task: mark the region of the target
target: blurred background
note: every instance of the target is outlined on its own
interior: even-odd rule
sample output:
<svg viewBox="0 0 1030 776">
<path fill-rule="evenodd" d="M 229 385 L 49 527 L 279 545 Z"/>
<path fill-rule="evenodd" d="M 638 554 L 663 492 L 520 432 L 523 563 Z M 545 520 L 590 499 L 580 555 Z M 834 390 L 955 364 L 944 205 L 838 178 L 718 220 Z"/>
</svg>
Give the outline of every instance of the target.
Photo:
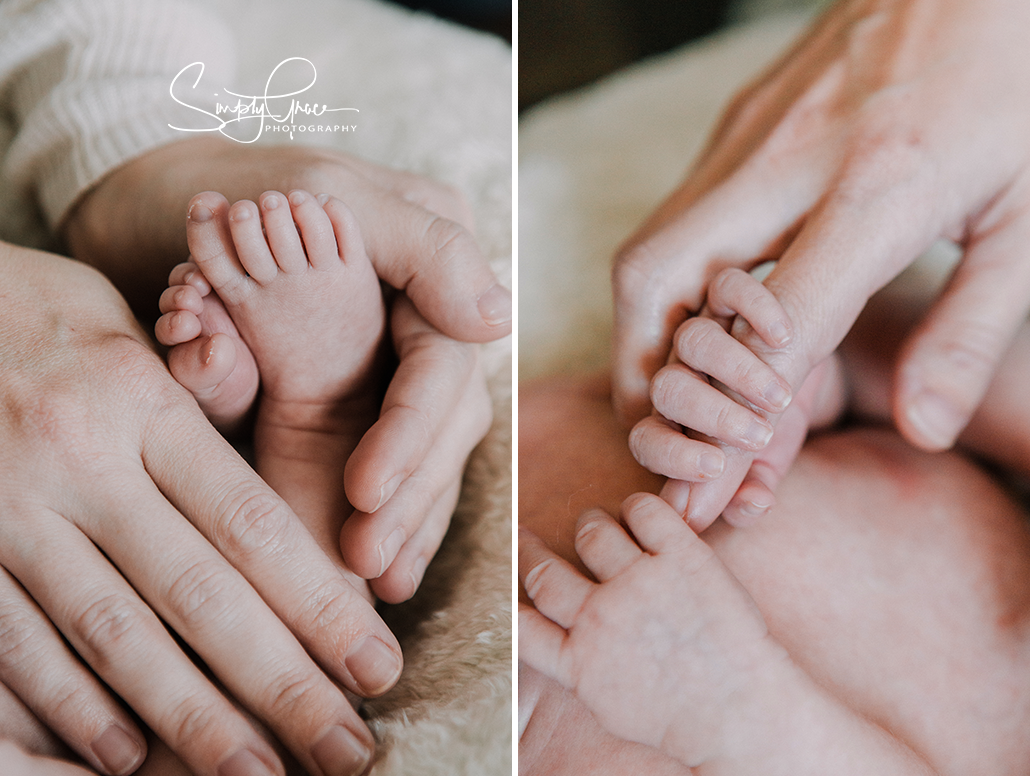
<svg viewBox="0 0 1030 776">
<path fill-rule="evenodd" d="M 818 0 L 520 0 L 518 9 L 519 43 L 518 82 L 520 111 L 551 95 L 586 84 L 640 59 L 672 49 L 727 25 L 775 12 L 811 7 Z"/>
<path fill-rule="evenodd" d="M 412 9 L 426 11 L 453 21 L 498 35 L 510 43 L 512 39 L 513 9 L 513 0 L 394 0 L 394 2 Z"/>
</svg>

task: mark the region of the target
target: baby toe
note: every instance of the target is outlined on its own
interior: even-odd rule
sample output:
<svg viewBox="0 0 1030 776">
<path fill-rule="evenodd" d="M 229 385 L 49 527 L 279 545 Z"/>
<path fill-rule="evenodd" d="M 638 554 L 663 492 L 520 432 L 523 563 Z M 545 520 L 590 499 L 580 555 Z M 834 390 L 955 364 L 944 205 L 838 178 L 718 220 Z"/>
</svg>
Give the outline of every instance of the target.
<svg viewBox="0 0 1030 776">
<path fill-rule="evenodd" d="M 282 193 L 275 191 L 267 191 L 259 199 L 259 205 L 266 238 L 272 254 L 279 268 L 288 273 L 302 272 L 307 266 L 307 260 L 288 200 Z"/>
</svg>

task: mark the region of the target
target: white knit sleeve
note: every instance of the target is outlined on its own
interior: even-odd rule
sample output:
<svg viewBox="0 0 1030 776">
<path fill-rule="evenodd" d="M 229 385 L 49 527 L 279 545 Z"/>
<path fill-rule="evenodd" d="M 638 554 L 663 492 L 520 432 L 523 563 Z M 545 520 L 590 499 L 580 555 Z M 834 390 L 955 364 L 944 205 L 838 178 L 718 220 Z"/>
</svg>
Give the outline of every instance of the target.
<svg viewBox="0 0 1030 776">
<path fill-rule="evenodd" d="M 3 200 L 17 208 L 34 199 L 51 229 L 57 228 L 76 198 L 111 170 L 148 150 L 189 136 L 168 126 L 187 127 L 197 114 L 176 104 L 168 92 L 173 78 L 184 67 L 199 60 L 205 63 L 206 73 L 224 84 L 232 80 L 234 58 L 232 33 L 217 17 L 198 4 L 176 0 L 0 0 L 0 123 L 0 187 L 5 188 Z"/>
</svg>

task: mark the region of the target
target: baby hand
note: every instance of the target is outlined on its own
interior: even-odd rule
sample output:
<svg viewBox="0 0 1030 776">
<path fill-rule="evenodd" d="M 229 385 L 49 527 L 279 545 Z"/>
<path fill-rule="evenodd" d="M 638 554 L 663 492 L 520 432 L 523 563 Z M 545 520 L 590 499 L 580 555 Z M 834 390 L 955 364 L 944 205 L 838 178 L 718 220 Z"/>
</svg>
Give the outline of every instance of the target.
<svg viewBox="0 0 1030 776">
<path fill-rule="evenodd" d="M 691 767 L 728 754 L 722 747 L 728 742 L 749 740 L 747 733 L 732 728 L 754 718 L 754 703 L 766 698 L 757 694 L 787 655 L 770 637 L 754 602 L 710 549 L 668 505 L 653 495 L 635 494 L 622 503 L 622 527 L 603 511 L 586 512 L 578 522 L 575 550 L 597 583 L 548 550 L 532 533 L 521 532 L 518 571 L 533 606 L 521 605 L 519 640 L 521 660 L 575 692 L 603 726 L 619 737 L 657 747 Z"/>
<path fill-rule="evenodd" d="M 747 478 L 754 455 L 769 445 L 777 417 L 792 402 L 791 386 L 744 342 L 758 340 L 764 349 L 782 350 L 792 339 L 791 322 L 774 295 L 751 275 L 738 269 L 726 269 L 715 278 L 708 289 L 707 304 L 701 315 L 687 320 L 676 333 L 670 363 L 656 374 L 651 383 L 651 399 L 656 412 L 636 425 L 630 437 L 630 446 L 637 460 L 648 469 L 672 478 L 662 495 L 701 531 L 724 510 L 728 520 L 739 522 L 763 513 L 773 504 L 771 485 L 756 477 Z M 691 488 L 686 481 L 703 482 L 711 479 L 703 512 L 698 498 L 691 499 Z"/>
</svg>

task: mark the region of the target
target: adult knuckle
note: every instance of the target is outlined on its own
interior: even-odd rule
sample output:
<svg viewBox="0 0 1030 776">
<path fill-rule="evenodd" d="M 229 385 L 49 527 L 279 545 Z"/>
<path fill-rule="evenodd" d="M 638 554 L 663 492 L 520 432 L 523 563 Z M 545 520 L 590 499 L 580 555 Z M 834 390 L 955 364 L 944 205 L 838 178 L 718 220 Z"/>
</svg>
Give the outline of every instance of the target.
<svg viewBox="0 0 1030 776">
<path fill-rule="evenodd" d="M 107 668 L 117 668 L 117 656 L 131 651 L 137 644 L 145 629 L 139 604 L 122 593 L 109 593 L 95 600 L 73 619 L 72 629 L 82 643 L 79 650 L 88 663 L 101 673 Z"/>
<path fill-rule="evenodd" d="M 323 587 L 308 596 L 303 609 L 297 616 L 298 629 L 304 632 L 326 634 L 338 631 L 340 623 L 349 621 L 349 614 L 357 598 L 351 590 L 340 585 L 330 584 Z"/>
<path fill-rule="evenodd" d="M 166 713 L 169 726 L 172 732 L 172 748 L 178 748 L 174 745 L 187 743 L 195 747 L 211 739 L 212 735 L 221 728 L 224 717 L 220 710 L 199 694 L 188 694 L 176 704 L 172 705 Z"/>
<path fill-rule="evenodd" d="M 648 294 L 656 282 L 660 273 L 655 272 L 659 260 L 646 240 L 625 245 L 616 254 L 611 272 L 612 286 L 618 303 L 636 300 Z"/>
<path fill-rule="evenodd" d="M 284 511 L 281 499 L 271 492 L 248 490 L 230 497 L 221 519 L 215 522 L 214 535 L 217 546 L 231 554 L 255 554 L 266 550 L 280 542 L 287 528 L 287 515 Z"/>
<path fill-rule="evenodd" d="M 426 229 L 425 240 L 430 249 L 430 253 L 434 262 L 443 266 L 452 266 L 458 263 L 462 257 L 478 251 L 474 240 L 469 232 L 456 222 L 441 216 L 434 216 Z"/>
<path fill-rule="evenodd" d="M 0 664 L 9 669 L 16 669 L 20 666 L 38 650 L 40 636 L 38 624 L 29 612 L 18 606 L 5 605 L 0 608 Z"/>
<path fill-rule="evenodd" d="M 231 597 L 236 577 L 230 566 L 219 560 L 206 558 L 197 561 L 181 572 L 170 585 L 167 593 L 169 606 L 182 620 L 183 627 L 188 630 L 207 622 L 216 621 L 224 624 L 233 608 Z"/>
<path fill-rule="evenodd" d="M 271 688 L 267 709 L 273 717 L 282 718 L 299 714 L 308 715 L 320 705 L 318 702 L 325 687 L 323 679 L 317 672 L 303 668 L 296 668 L 279 675 Z"/>
</svg>

